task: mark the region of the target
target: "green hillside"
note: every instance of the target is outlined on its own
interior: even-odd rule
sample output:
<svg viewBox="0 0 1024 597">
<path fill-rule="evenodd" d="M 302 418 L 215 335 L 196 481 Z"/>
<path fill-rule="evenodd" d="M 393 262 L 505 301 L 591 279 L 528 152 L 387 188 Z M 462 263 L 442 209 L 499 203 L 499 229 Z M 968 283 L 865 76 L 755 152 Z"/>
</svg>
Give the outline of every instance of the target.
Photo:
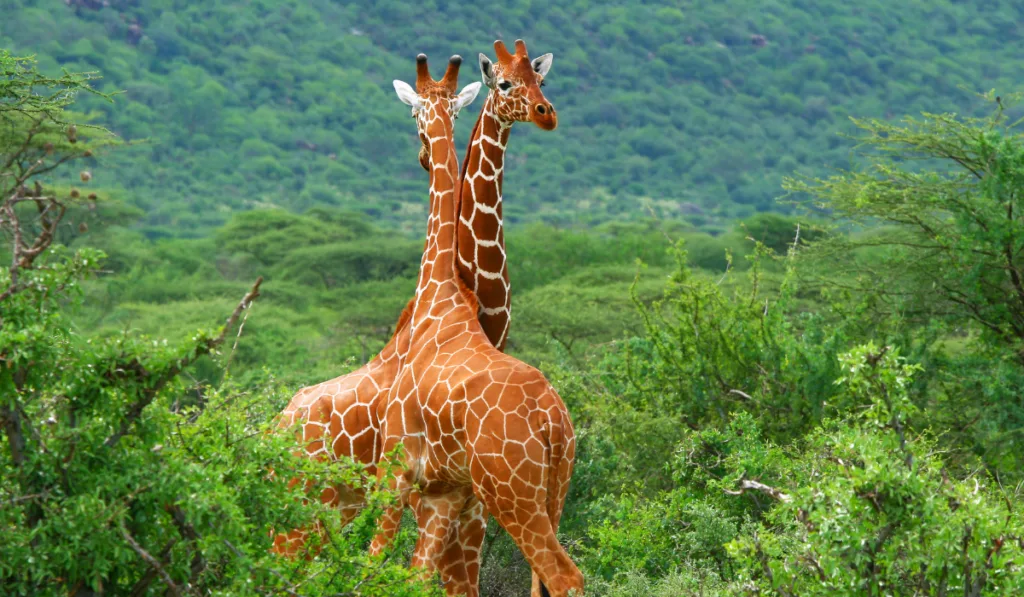
<svg viewBox="0 0 1024 597">
<path fill-rule="evenodd" d="M 706 229 L 721 228 L 726 220 L 773 208 L 782 175 L 848 165 L 849 145 L 836 134 L 849 129 L 847 115 L 891 117 L 931 110 L 977 111 L 973 90 L 1012 89 L 1024 76 L 1019 50 L 1024 32 L 1024 4 L 1007 0 L 965 3 L 945 0 L 843 2 L 838 0 L 588 3 L 507 2 L 460 6 L 445 3 L 273 1 L 6 0 L 0 24 L 0 47 L 37 56 L 42 70 L 100 70 L 103 90 L 126 90 L 114 105 L 85 101 L 121 137 L 146 141 L 109 159 L 105 182 L 124 186 L 127 200 L 143 209 L 149 235 L 196 236 L 225 221 L 232 210 L 278 205 L 297 212 L 314 206 L 350 208 L 419 232 L 424 211 L 422 174 L 416 162 L 413 126 L 390 89 L 391 79 L 413 77 L 413 56 L 422 50 L 439 62 L 454 52 L 472 59 L 496 38 L 525 38 L 533 54 L 553 51 L 556 60 L 545 91 L 560 112 L 560 129 L 550 134 L 521 125 L 515 132 L 508 172 L 507 217 L 573 226 L 648 215 L 648 207 L 662 217 L 683 217 Z M 473 60 L 467 60 L 462 83 L 477 79 Z M 463 141 L 471 128 L 464 118 L 458 133 Z"/>
</svg>

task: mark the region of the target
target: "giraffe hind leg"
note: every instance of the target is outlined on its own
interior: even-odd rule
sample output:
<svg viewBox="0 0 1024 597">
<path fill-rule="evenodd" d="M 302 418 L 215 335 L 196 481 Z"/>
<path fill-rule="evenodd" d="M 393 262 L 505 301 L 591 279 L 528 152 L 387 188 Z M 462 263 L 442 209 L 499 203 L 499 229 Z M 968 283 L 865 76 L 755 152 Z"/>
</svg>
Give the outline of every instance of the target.
<svg viewBox="0 0 1024 597">
<path fill-rule="evenodd" d="M 583 590 L 583 576 L 558 541 L 541 496 L 540 500 L 522 495 L 508 496 L 491 494 L 483 496 L 486 506 L 512 538 L 523 554 L 536 577 L 533 594 L 551 597 L 566 597 L 571 589 Z"/>
</svg>

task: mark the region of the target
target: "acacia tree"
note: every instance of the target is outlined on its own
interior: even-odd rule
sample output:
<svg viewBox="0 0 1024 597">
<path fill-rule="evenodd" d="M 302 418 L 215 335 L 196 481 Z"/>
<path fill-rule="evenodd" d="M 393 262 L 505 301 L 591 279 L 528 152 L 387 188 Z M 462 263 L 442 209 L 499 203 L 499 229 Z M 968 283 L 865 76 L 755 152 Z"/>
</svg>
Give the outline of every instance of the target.
<svg viewBox="0 0 1024 597">
<path fill-rule="evenodd" d="M 814 206 L 830 211 L 839 222 L 861 227 L 848 235 L 837 235 L 805 252 L 824 266 L 823 285 L 851 293 L 871 319 L 911 320 L 924 345 L 942 349 L 924 351 L 929 355 L 914 395 L 929 424 L 946 430 L 952 448 L 981 456 L 989 469 L 1007 474 L 1020 470 L 1019 438 L 1024 427 L 1024 406 L 1019 389 L 1024 385 L 1024 136 L 1014 115 L 1019 97 L 1002 98 L 989 94 L 982 96 L 993 104 L 992 113 L 982 118 L 964 118 L 951 114 L 929 114 L 895 123 L 873 120 L 854 120 L 864 133 L 860 140 L 867 153 L 865 167 L 821 179 L 788 179 L 784 185 L 790 192 L 811 194 Z"/>
<path fill-rule="evenodd" d="M 811 194 L 814 204 L 844 221 L 869 227 L 871 232 L 835 239 L 825 247 L 831 259 L 838 259 L 857 276 L 853 284 L 887 299 L 891 306 L 924 316 L 976 322 L 988 343 L 1012 351 L 1024 367 L 1024 133 L 1010 115 L 1017 96 L 1007 99 L 989 95 L 982 96 L 994 104 L 994 111 L 985 118 L 960 118 L 952 114 L 929 114 L 895 123 L 878 120 L 853 120 L 864 132 L 860 145 L 871 150 L 866 168 L 821 179 L 786 179 L 784 187 L 791 192 Z M 873 249 L 869 259 L 857 259 L 867 253 L 856 249 Z"/>
<path fill-rule="evenodd" d="M 80 285 L 100 267 L 102 252 L 86 248 L 73 251 L 56 243 L 65 214 L 77 204 L 97 201 L 95 194 L 49 183 L 49 177 L 66 174 L 70 165 L 117 143 L 104 129 L 75 124 L 68 109 L 77 94 L 92 93 L 90 75 L 70 74 L 51 79 L 37 72 L 33 63 L 0 51 L 0 228 L 8 244 L 2 254 L 10 265 L 0 270 L 0 587 L 3 595 L 280 595 L 334 594 L 357 595 L 422 595 L 430 592 L 402 564 L 364 555 L 376 508 L 342 531 L 336 513 L 306 498 L 306 492 L 288 487 L 288 480 L 303 475 L 314 493 L 331 483 L 367 484 L 360 467 L 293 457 L 298 448 L 291 434 L 273 433 L 273 417 L 284 398 L 271 377 L 249 392 L 230 386 L 197 388 L 184 385 L 179 376 L 200 358 L 212 358 L 260 292 L 259 278 L 219 329 L 199 331 L 177 346 L 128 332 L 114 338 L 93 338 L 74 328 L 72 314 L 82 300 Z M 274 532 L 318 522 L 326 533 L 318 558 L 285 561 L 268 552 Z M 76 176 L 84 186 L 93 175 L 83 170 Z M 370 493 L 375 506 L 387 495 Z"/>
<path fill-rule="evenodd" d="M 12 57 L 7 51 L 0 51 L 0 225 L 10 241 L 10 266 L 7 270 L 0 301 L 33 287 L 34 264 L 53 243 L 57 229 L 70 203 L 97 199 L 94 193 L 84 198 L 78 189 L 68 189 L 66 195 L 59 196 L 53 192 L 44 193 L 40 178 L 68 163 L 90 157 L 98 147 L 113 144 L 113 136 L 99 127 L 90 127 L 92 142 L 81 142 L 77 125 L 67 122 L 64 110 L 73 102 L 77 93 L 96 93 L 88 84 L 94 75 L 65 73 L 57 79 L 39 74 L 28 59 Z M 80 175 L 83 182 L 91 180 L 91 174 L 85 170 Z"/>
</svg>

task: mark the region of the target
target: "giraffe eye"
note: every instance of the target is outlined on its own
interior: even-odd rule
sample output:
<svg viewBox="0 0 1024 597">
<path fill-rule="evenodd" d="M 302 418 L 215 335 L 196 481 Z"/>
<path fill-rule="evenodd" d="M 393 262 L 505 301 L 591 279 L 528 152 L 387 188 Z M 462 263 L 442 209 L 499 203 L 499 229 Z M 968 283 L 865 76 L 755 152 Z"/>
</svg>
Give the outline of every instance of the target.
<svg viewBox="0 0 1024 597">
<path fill-rule="evenodd" d="M 503 91 L 507 91 L 511 88 L 512 84 L 507 81 L 503 81 L 498 84 L 499 89 Z"/>
</svg>

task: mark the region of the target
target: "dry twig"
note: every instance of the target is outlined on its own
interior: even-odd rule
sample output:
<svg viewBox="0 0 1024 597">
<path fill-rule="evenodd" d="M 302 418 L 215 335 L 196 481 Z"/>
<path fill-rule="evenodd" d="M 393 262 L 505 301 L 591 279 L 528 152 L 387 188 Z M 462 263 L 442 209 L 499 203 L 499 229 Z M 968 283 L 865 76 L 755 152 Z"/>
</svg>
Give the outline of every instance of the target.
<svg viewBox="0 0 1024 597">
<path fill-rule="evenodd" d="M 734 495 L 742 495 L 748 490 L 755 490 L 766 494 L 776 500 L 787 503 L 793 501 L 791 496 L 777 489 L 761 483 L 757 481 L 742 479 L 739 484 L 739 490 L 735 491 L 731 490 L 724 490 L 727 494 Z"/>
</svg>

